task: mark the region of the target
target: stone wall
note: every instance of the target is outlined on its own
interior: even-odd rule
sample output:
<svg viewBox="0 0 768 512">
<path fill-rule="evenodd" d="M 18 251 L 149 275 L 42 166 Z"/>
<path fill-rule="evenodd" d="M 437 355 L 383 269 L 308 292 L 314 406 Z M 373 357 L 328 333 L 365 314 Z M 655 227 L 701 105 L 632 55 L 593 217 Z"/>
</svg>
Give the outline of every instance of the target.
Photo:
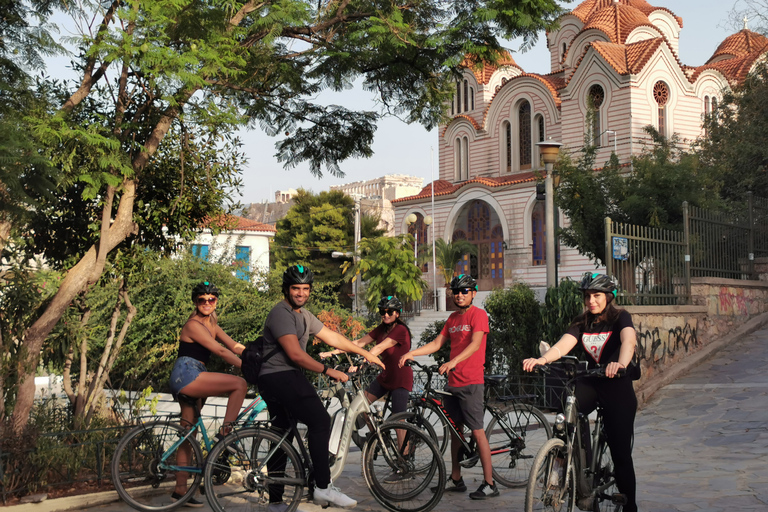
<svg viewBox="0 0 768 512">
<path fill-rule="evenodd" d="M 648 398 L 642 390 L 656 390 L 659 379 L 664 379 L 664 374 L 684 365 L 687 359 L 719 340 L 739 329 L 753 319 L 768 312 L 768 280 L 753 281 L 707 278 L 694 278 L 692 282 L 692 306 L 634 306 L 625 308 L 632 314 L 637 333 L 637 352 L 643 372 L 642 378 L 636 384 L 641 402 Z"/>
</svg>

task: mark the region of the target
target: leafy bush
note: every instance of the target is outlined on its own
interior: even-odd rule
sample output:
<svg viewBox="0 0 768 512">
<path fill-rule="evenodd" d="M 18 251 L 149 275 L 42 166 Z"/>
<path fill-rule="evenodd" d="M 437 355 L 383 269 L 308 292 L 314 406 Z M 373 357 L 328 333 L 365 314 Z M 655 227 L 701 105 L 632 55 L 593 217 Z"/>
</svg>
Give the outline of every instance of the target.
<svg viewBox="0 0 768 512">
<path fill-rule="evenodd" d="M 506 290 L 498 289 L 494 291 L 486 298 L 484 306 L 489 316 L 490 331 L 486 351 L 486 373 L 518 373 L 522 360 L 535 354 L 542 334 L 541 308 L 530 287 L 521 282 Z"/>
<path fill-rule="evenodd" d="M 583 301 L 581 292 L 578 283 L 569 279 L 560 282 L 559 286 L 550 288 L 546 291 L 545 303 L 542 311 L 542 315 L 544 339 L 551 345 L 557 342 L 566 331 L 573 319 L 583 311 Z"/>
<path fill-rule="evenodd" d="M 434 340 L 440 333 L 445 325 L 445 321 L 441 320 L 428 325 L 422 332 L 420 337 L 419 346 L 422 346 Z M 438 351 L 432 354 L 433 359 L 435 360 L 437 364 L 441 365 L 448 361 L 450 357 L 450 343 L 445 343 Z"/>
</svg>

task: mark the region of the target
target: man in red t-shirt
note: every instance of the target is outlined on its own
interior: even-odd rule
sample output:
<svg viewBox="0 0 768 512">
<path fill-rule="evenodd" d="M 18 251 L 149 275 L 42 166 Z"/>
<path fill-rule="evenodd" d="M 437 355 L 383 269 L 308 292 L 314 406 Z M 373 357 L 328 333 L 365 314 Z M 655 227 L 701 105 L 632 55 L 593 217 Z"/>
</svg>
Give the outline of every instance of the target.
<svg viewBox="0 0 768 512">
<path fill-rule="evenodd" d="M 455 303 L 459 310 L 451 314 L 440 334 L 432 341 L 402 356 L 398 365 L 403 366 L 407 360 L 412 360 L 414 356 L 431 354 L 439 350 L 447 340 L 450 344 L 450 359 L 438 369 L 440 374 L 448 374 L 448 383 L 445 389 L 453 395 L 444 399 L 444 405 L 460 432 L 465 424 L 471 431 L 475 438 L 483 469 L 484 481 L 477 491 L 470 493 L 471 499 L 485 499 L 498 496 L 499 492 L 493 481 L 490 447 L 483 428 L 484 418 L 484 367 L 487 335 L 489 331 L 488 317 L 485 311 L 471 305 L 477 293 L 477 282 L 470 276 L 462 274 L 451 280 L 451 287 Z M 464 492 L 468 489 L 462 479 L 458 455 L 460 446 L 459 440 L 453 435 L 451 445 L 452 471 L 445 491 L 456 492 Z"/>
</svg>

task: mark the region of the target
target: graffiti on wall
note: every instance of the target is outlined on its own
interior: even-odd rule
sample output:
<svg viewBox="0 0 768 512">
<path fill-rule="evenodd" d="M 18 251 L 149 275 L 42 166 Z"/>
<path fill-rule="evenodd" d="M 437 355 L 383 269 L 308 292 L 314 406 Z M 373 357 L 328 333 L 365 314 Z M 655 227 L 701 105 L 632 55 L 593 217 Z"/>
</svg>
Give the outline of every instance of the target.
<svg viewBox="0 0 768 512">
<path fill-rule="evenodd" d="M 679 326 L 665 331 L 657 327 L 644 328 L 642 323 L 637 328 L 637 353 L 640 360 L 644 360 L 652 364 L 663 363 L 682 351 L 684 355 L 700 345 L 695 328 L 686 323 L 684 326 Z"/>
<path fill-rule="evenodd" d="M 746 296 L 743 289 L 739 289 L 734 292 L 729 292 L 729 287 L 721 287 L 718 295 L 719 303 L 719 313 L 724 315 L 735 316 L 748 316 L 749 314 L 750 306 L 754 299 L 750 297 Z"/>
</svg>

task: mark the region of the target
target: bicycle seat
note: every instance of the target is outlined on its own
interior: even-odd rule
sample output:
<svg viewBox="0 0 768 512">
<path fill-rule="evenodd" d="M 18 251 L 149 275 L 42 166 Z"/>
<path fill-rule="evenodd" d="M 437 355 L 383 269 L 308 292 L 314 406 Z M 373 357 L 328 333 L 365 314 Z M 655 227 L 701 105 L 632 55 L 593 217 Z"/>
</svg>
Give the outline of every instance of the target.
<svg viewBox="0 0 768 512">
<path fill-rule="evenodd" d="M 508 376 L 506 375 L 486 375 L 484 377 L 486 385 L 493 386 L 499 386 L 507 380 Z"/>
</svg>

